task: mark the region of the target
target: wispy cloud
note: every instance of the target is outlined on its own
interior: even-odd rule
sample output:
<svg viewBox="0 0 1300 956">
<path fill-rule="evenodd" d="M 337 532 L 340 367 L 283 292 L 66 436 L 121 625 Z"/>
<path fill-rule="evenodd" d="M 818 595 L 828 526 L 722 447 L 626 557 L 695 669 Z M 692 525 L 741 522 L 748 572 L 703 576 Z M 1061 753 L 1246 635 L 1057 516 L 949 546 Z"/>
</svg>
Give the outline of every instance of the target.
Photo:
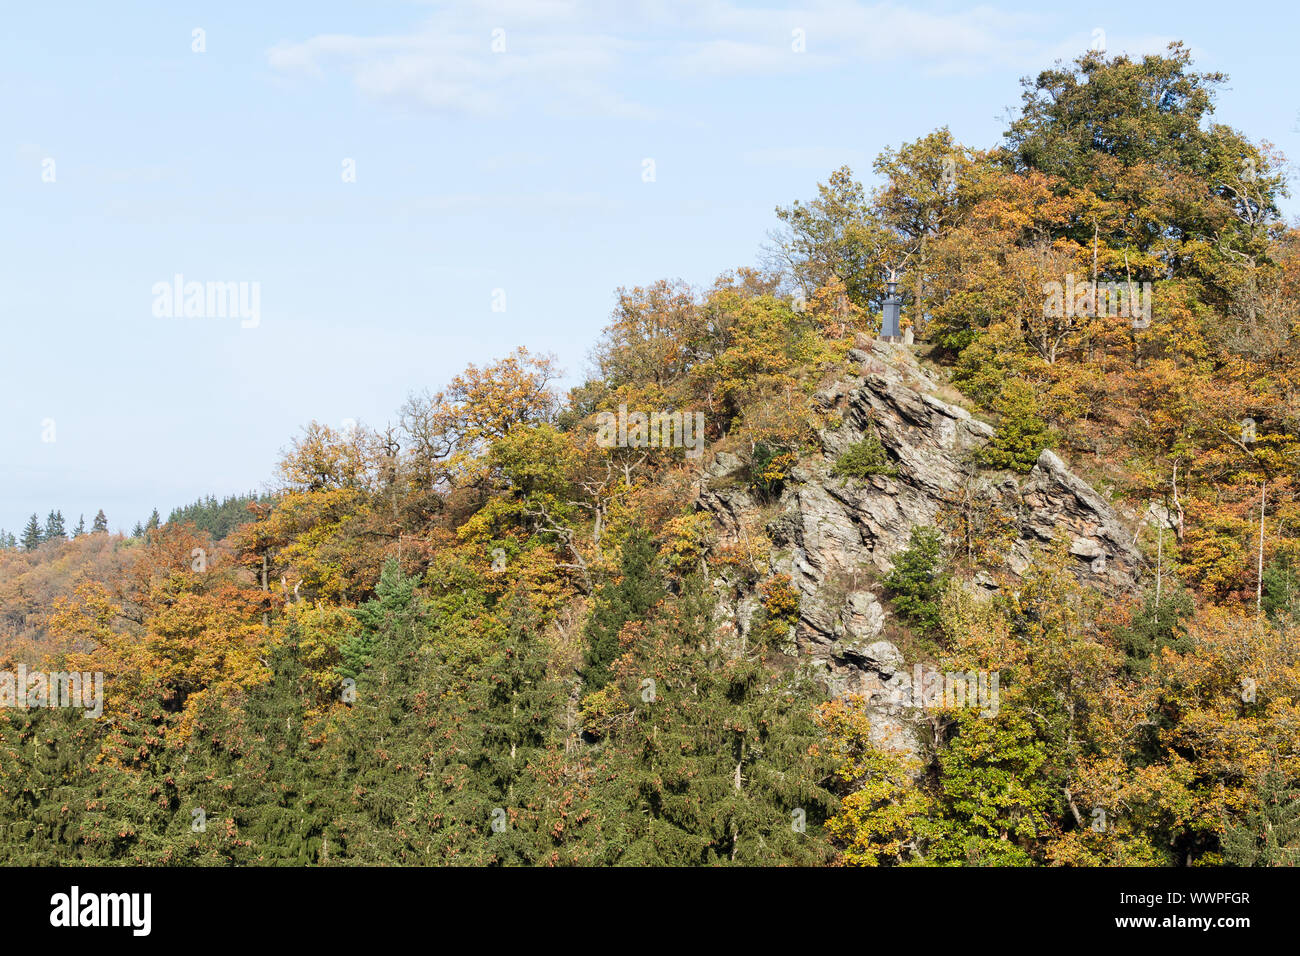
<svg viewBox="0 0 1300 956">
<path fill-rule="evenodd" d="M 321 35 L 299 42 L 284 42 L 268 51 L 269 65 L 282 74 L 322 79 L 335 72 L 349 76 L 359 91 L 373 98 L 436 111 L 491 115 L 538 107 L 550 113 L 644 118 L 652 112 L 622 96 L 608 81 L 630 44 L 612 35 L 590 32 L 565 32 L 552 27 L 530 28 L 538 12 L 508 16 L 511 3 L 495 2 L 454 17 L 442 12 L 408 35 L 373 36 Z M 560 24 L 568 20 L 571 4 L 551 3 Z"/>
<path fill-rule="evenodd" d="M 546 0 L 455 0 L 434 5 L 432 16 L 408 34 L 381 36 L 324 35 L 279 44 L 269 52 L 270 65 L 282 74 L 321 78 L 342 73 L 370 98 L 432 110 L 487 115 L 532 108 L 558 115 L 647 119 L 660 114 L 653 104 L 631 100 L 621 90 L 633 88 L 653 94 L 647 75 L 704 83 L 711 77 L 779 75 L 884 66 L 931 76 L 966 75 L 997 69 L 1029 70 L 1082 53 L 1093 41 L 1088 29 L 1071 38 L 1053 34 L 1043 13 L 1002 11 L 987 5 L 926 11 L 887 2 L 868 3 L 857 0 L 815 0 L 800 6 L 753 7 L 731 0 Z M 1147 51 L 1163 48 L 1163 37 L 1126 38 L 1124 49 Z"/>
</svg>

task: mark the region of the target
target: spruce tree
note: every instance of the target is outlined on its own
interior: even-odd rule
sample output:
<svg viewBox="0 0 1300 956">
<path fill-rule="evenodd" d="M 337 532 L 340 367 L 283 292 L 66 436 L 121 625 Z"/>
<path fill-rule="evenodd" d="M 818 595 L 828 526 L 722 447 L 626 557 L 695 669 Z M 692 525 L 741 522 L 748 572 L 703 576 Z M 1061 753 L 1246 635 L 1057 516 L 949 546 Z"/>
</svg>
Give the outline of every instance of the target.
<svg viewBox="0 0 1300 956">
<path fill-rule="evenodd" d="M 488 830 L 485 863 L 526 865 L 539 861 L 547 839 L 542 827 L 540 783 L 529 765 L 543 753 L 561 703 L 561 687 L 547 676 L 548 651 L 526 591 L 521 588 L 510 594 L 506 611 L 506 634 L 484 673 L 489 677 L 477 686 L 480 696 L 471 736 L 480 742 L 471 763 L 476 790 L 486 798 Z"/>
<path fill-rule="evenodd" d="M 340 842 L 330 853 L 366 865 L 422 862 L 433 841 L 416 839 L 428 828 L 419 826 L 417 806 L 430 767 L 424 722 L 426 709 L 437 701 L 433 695 L 419 693 L 423 666 L 421 657 L 427 601 L 416 590 L 418 578 L 404 575 L 396 561 L 389 559 L 381 573 L 375 597 L 355 610 L 362 634 L 344 649 L 343 677 L 355 673 L 355 697 L 326 753 L 327 765 L 337 779 L 333 786 L 348 797 L 334 810 Z"/>
<path fill-rule="evenodd" d="M 92 533 L 107 532 L 107 520 L 104 512 L 101 508 L 97 513 L 93 521 L 92 528 Z"/>
<path fill-rule="evenodd" d="M 609 681 L 610 665 L 620 654 L 619 633 L 627 622 L 644 618 L 647 613 L 665 594 L 663 579 L 657 564 L 657 555 L 650 537 L 642 528 L 633 529 L 623 544 L 620 560 L 620 575 L 617 583 L 606 583 L 600 587 L 585 629 L 587 648 L 583 678 L 588 691 L 597 690 Z"/>
<path fill-rule="evenodd" d="M 86 793 L 91 789 L 100 733 L 95 721 L 85 720 L 81 712 L 71 708 L 35 708 L 28 710 L 0 708 L 0 865 L 60 866 L 86 859 L 82 838 L 82 816 Z"/>
<path fill-rule="evenodd" d="M 51 511 L 48 516 L 43 534 L 44 540 L 48 541 L 55 540 L 61 541 L 66 539 L 66 531 L 63 517 L 60 511 Z"/>
<path fill-rule="evenodd" d="M 1188 653 L 1194 648 L 1185 623 L 1194 613 L 1195 607 L 1191 595 L 1177 584 L 1172 582 L 1165 586 L 1158 601 L 1154 588 L 1148 589 L 1143 596 L 1143 603 L 1127 623 L 1117 629 L 1116 634 L 1119 646 L 1125 651 L 1124 671 L 1131 674 L 1143 674 L 1151 669 L 1153 659 L 1157 657 L 1163 648 L 1170 648 L 1180 654 Z"/>
<path fill-rule="evenodd" d="M 43 534 L 36 514 L 34 512 L 30 517 L 22 538 L 23 549 L 29 552 L 36 550 L 43 540 Z"/>
<path fill-rule="evenodd" d="M 1300 866 L 1300 789 L 1293 785 L 1279 769 L 1272 768 L 1265 773 L 1257 791 L 1260 808 L 1229 824 L 1222 838 L 1225 861 L 1233 865 L 1244 866 Z"/>
<path fill-rule="evenodd" d="M 84 519 L 84 514 L 79 516 L 79 520 L 77 525 L 73 532 L 73 537 L 78 538 L 86 534 L 86 529 Z"/>
<path fill-rule="evenodd" d="M 1018 379 L 1009 379 L 1004 383 L 1000 392 L 993 402 L 993 407 L 1000 417 L 992 439 L 975 453 L 977 460 L 988 467 L 1026 473 L 1032 470 L 1043 450 L 1051 447 L 1057 439 L 1043 416 L 1039 396 L 1028 382 Z"/>
<path fill-rule="evenodd" d="M 829 778 L 829 765 L 809 752 L 818 737 L 811 714 L 821 695 L 811 678 L 797 671 L 786 678 L 770 673 L 761 657 L 715 641 L 712 599 L 702 575 L 685 580 L 681 595 L 659 611 L 616 676 L 625 712 L 604 744 L 597 799 L 605 815 L 607 862 L 633 865 L 810 864 L 827 862 L 833 852 L 822 825 L 836 803 L 824 784 Z"/>
<path fill-rule="evenodd" d="M 945 569 L 943 538 L 937 529 L 917 526 L 912 529 L 908 547 L 894 557 L 892 569 L 884 580 L 895 610 L 911 625 L 926 634 L 937 635 L 941 627 L 940 612 L 942 595 L 949 582 L 949 576 Z"/>
<path fill-rule="evenodd" d="M 161 519 L 158 510 L 155 508 L 152 513 L 145 526 L 145 530 L 155 530 L 160 527 Z"/>
<path fill-rule="evenodd" d="M 338 828 L 340 795 L 329 766 L 311 735 L 297 623 L 290 619 L 285 640 L 272 649 L 268 658 L 273 680 L 251 692 L 246 708 L 252 729 L 260 737 L 260 750 L 264 751 L 266 794 L 248 803 L 242 811 L 245 821 L 243 828 L 253 842 L 258 861 L 303 865 L 328 863 L 346 854 L 346 844 Z"/>
</svg>

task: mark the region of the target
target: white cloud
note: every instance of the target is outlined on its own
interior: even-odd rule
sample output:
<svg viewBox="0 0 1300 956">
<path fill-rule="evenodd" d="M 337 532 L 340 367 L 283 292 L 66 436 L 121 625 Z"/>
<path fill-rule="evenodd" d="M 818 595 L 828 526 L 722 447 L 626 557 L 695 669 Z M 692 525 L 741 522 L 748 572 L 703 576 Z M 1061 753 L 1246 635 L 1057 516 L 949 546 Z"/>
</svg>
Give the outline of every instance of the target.
<svg viewBox="0 0 1300 956">
<path fill-rule="evenodd" d="M 1068 50 L 1067 60 L 1088 48 L 1087 30 L 1079 38 L 1052 36 L 1047 14 L 1002 11 L 987 5 L 926 11 L 887 2 L 866 3 L 859 0 L 810 0 L 806 6 L 754 7 L 735 0 L 453 0 L 435 5 L 431 19 L 409 34 L 371 37 L 326 35 L 280 44 L 269 52 L 269 64 L 280 73 L 310 77 L 344 74 L 368 97 L 432 110 L 490 114 L 537 108 L 552 114 L 644 119 L 659 115 L 653 106 L 629 99 L 619 87 L 635 82 L 638 90 L 654 90 L 651 74 L 700 82 L 706 77 L 786 74 L 887 65 L 899 75 L 966 75 L 993 69 L 1037 70 Z M 492 53 L 493 30 L 504 30 L 505 52 Z M 793 49 L 796 29 L 804 44 L 803 53 Z M 1152 38 L 1141 38 L 1142 49 L 1156 48 Z"/>
<path fill-rule="evenodd" d="M 411 35 L 367 37 L 324 34 L 301 42 L 284 42 L 269 50 L 268 63 L 283 74 L 322 78 L 336 71 L 349 76 L 359 91 L 377 100 L 398 102 L 439 111 L 491 114 L 534 105 L 555 113 L 640 117 L 651 112 L 627 100 L 605 83 L 628 46 L 616 37 L 594 33 L 563 33 L 548 29 L 539 30 L 500 25 L 492 14 L 511 5 L 497 2 L 463 18 L 436 17 Z M 504 44 L 504 52 L 493 52 L 494 30 L 505 31 L 496 38 Z M 548 5 L 563 14 L 573 5 L 555 2 Z"/>
</svg>

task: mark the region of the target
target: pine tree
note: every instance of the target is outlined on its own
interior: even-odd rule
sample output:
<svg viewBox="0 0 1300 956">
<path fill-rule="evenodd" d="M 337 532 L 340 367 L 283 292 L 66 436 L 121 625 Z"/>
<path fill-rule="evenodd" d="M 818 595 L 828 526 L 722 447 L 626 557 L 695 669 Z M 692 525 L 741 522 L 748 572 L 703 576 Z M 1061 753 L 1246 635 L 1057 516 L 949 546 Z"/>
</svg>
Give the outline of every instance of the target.
<svg viewBox="0 0 1300 956">
<path fill-rule="evenodd" d="M 626 622 L 643 619 L 647 613 L 665 594 L 662 576 L 657 565 L 657 556 L 651 539 L 644 530 L 636 528 L 624 542 L 620 560 L 620 576 L 617 583 L 602 585 L 597 595 L 594 608 L 587 622 L 585 630 L 587 649 L 583 678 L 588 690 L 597 690 L 609 681 L 611 663 L 620 655 L 619 634 Z"/>
<path fill-rule="evenodd" d="M 616 684 L 624 698 L 625 718 L 613 723 L 597 779 L 605 782 L 597 796 L 606 818 L 608 862 L 633 865 L 808 864 L 827 862 L 832 851 L 822 825 L 834 808 L 834 798 L 822 783 L 829 779 L 829 766 L 809 749 L 819 739 L 811 714 L 821 696 L 808 676 L 775 677 L 758 656 L 737 653 L 714 640 L 713 603 L 702 575 L 684 581 L 681 594 L 642 628 L 633 655 L 616 664 Z"/>
<path fill-rule="evenodd" d="M 492 806 L 486 819 L 499 821 L 488 840 L 486 862 L 498 864 L 529 864 L 539 861 L 547 839 L 539 812 L 541 804 L 539 783 L 529 764 L 543 752 L 561 701 L 560 685 L 547 677 L 548 651 L 526 592 L 521 589 L 511 594 L 506 612 L 507 626 L 503 643 L 485 671 L 489 678 L 478 685 L 481 698 L 471 735 L 480 741 L 471 764 L 477 789 Z"/>
<path fill-rule="evenodd" d="M 93 786 L 91 772 L 100 737 L 96 722 L 85 720 L 80 712 L 70 708 L 36 708 L 29 710 L 0 708 L 0 865 L 64 866 L 85 858 L 81 838 L 81 819 L 87 791 Z"/>
<path fill-rule="evenodd" d="M 335 860 L 345 855 L 356 863 L 371 865 L 422 862 L 433 840 L 415 840 L 429 828 L 419 825 L 419 795 L 431 770 L 426 714 L 437 695 L 421 694 L 420 682 L 424 669 L 419 651 L 422 645 L 427 602 L 417 591 L 418 578 L 404 575 L 396 561 L 390 558 L 381 573 L 375 596 L 355 611 L 363 633 L 344 650 L 345 663 L 339 670 L 346 676 L 356 672 L 355 697 L 326 756 L 328 768 L 338 777 L 333 786 L 348 797 L 333 811 L 341 843 L 329 852 Z"/>
<path fill-rule="evenodd" d="M 1280 770 L 1272 768 L 1265 773 L 1257 792 L 1260 807 L 1240 820 L 1229 824 L 1223 836 L 1224 857 L 1229 864 L 1241 866 L 1300 866 L 1300 789 L 1292 785 Z"/>
<path fill-rule="evenodd" d="M 92 533 L 107 532 L 107 520 L 104 512 L 101 508 L 97 513 L 93 521 L 92 528 Z"/>
<path fill-rule="evenodd" d="M 78 538 L 86 534 L 86 529 L 84 519 L 84 514 L 79 516 L 79 520 L 77 525 L 73 532 L 73 537 Z"/>
<path fill-rule="evenodd" d="M 55 540 L 62 541 L 66 539 L 66 532 L 64 519 L 60 511 L 51 511 L 48 516 L 43 534 L 44 540 L 49 541 Z"/>
<path fill-rule="evenodd" d="M 145 532 L 143 525 L 139 522 L 137 522 L 132 531 L 131 538 L 138 539 L 144 536 Z"/>
<path fill-rule="evenodd" d="M 43 540 L 43 534 L 36 514 L 32 513 L 23 535 L 22 540 L 23 549 L 29 552 L 36 550 Z"/>
<path fill-rule="evenodd" d="M 912 529 L 908 547 L 894 557 L 892 571 L 883 579 L 896 611 L 912 625 L 927 634 L 937 634 L 941 626 L 940 614 L 942 595 L 950 579 L 944 568 L 943 537 L 936 529 L 917 526 Z"/>
<path fill-rule="evenodd" d="M 161 519 L 158 510 L 155 508 L 152 513 L 145 526 L 145 530 L 155 530 L 160 527 Z"/>
</svg>

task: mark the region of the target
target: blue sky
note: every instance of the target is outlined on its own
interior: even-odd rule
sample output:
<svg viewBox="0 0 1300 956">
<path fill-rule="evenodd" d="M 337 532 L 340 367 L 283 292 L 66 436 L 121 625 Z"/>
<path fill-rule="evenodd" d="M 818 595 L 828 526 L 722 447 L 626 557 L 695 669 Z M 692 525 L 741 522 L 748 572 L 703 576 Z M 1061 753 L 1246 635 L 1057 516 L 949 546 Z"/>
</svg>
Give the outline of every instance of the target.
<svg viewBox="0 0 1300 956">
<path fill-rule="evenodd" d="M 1179 38 L 1192 47 L 1198 68 L 1229 73 L 1215 118 L 1300 157 L 1300 97 L 1288 44 L 1300 31 L 1294 4 L 1255 4 L 1249 15 L 1224 17 L 1221 3 L 965 4 L 673 2 L 261 2 L 129 2 L 10 4 L 0 42 L 0 178 L 0 294 L 6 358 L 0 380 L 0 526 L 17 531 L 30 513 L 60 508 L 71 523 L 103 507 L 115 529 L 197 498 L 262 487 L 282 449 L 307 421 L 385 424 L 412 390 L 438 387 L 467 364 L 491 361 L 519 344 L 556 355 L 571 381 L 579 378 L 619 287 L 675 277 L 703 285 L 724 269 L 757 263 L 777 205 L 809 196 L 832 169 L 848 163 L 868 182 L 874 155 L 945 124 L 966 145 L 993 146 L 1020 94 L 1018 80 L 1103 39 L 1108 52 L 1150 53 Z M 245 329 L 237 318 L 158 318 L 153 287 L 180 273 L 187 281 L 259 283 L 260 322 Z M 496 289 L 505 291 L 505 311 L 492 310 Z M 346 159 L 355 161 L 355 182 L 343 181 Z M 643 181 L 644 160 L 654 160 L 654 182 Z"/>
</svg>

